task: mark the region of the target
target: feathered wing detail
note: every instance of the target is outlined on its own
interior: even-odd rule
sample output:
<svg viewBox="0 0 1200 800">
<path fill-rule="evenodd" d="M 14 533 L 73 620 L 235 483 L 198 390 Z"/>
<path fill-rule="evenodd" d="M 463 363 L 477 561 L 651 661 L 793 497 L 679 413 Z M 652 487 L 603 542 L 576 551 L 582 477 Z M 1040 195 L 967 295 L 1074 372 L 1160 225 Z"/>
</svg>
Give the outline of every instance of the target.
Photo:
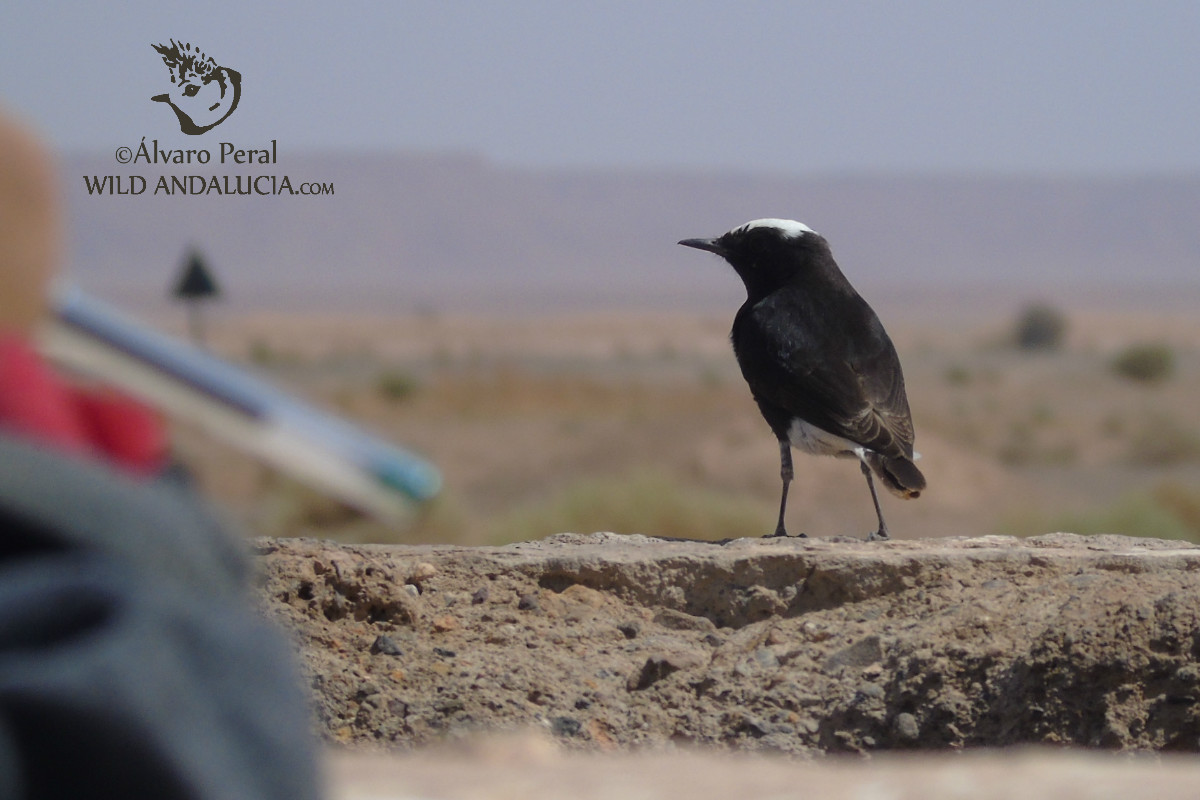
<svg viewBox="0 0 1200 800">
<path fill-rule="evenodd" d="M 783 420 L 798 417 L 830 433 L 853 442 L 868 451 L 867 462 L 889 490 L 901 496 L 915 496 L 925 485 L 924 478 L 912 462 L 914 433 L 898 355 L 876 316 L 860 297 L 851 291 L 839 297 L 838 307 L 817 309 L 803 292 L 785 288 L 755 303 L 748 303 L 738 312 L 733 331 L 734 348 L 750 388 L 769 422 L 773 413 Z M 829 360 L 829 352 L 844 352 L 844 358 Z M 822 326 L 809 321 L 816 319 L 825 320 Z"/>
</svg>

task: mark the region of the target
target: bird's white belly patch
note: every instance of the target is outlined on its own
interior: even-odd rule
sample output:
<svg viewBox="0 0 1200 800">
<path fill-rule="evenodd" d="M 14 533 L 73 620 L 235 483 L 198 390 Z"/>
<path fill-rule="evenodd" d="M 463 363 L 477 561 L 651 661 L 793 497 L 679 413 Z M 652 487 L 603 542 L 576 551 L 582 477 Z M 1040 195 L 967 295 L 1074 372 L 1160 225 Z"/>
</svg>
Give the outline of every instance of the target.
<svg viewBox="0 0 1200 800">
<path fill-rule="evenodd" d="M 800 419 L 794 419 L 788 430 L 788 437 L 791 445 L 797 449 L 811 454 L 824 455 L 841 455 L 854 456 L 856 450 L 862 449 L 859 445 L 845 438 L 832 434 L 809 423 Z"/>
</svg>

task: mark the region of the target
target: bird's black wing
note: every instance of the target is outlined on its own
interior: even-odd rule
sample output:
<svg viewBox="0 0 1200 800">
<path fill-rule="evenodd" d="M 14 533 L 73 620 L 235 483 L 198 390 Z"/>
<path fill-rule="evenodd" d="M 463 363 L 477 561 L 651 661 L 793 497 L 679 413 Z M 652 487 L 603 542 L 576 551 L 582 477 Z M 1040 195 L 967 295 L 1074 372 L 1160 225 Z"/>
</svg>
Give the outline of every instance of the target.
<svg viewBox="0 0 1200 800">
<path fill-rule="evenodd" d="M 815 297 L 794 287 L 785 287 L 754 303 L 747 303 L 739 312 L 733 328 L 733 343 L 743 374 L 758 402 L 803 419 L 820 428 L 886 456 L 911 458 L 914 434 L 899 361 L 893 345 L 873 311 L 855 292 Z"/>
</svg>

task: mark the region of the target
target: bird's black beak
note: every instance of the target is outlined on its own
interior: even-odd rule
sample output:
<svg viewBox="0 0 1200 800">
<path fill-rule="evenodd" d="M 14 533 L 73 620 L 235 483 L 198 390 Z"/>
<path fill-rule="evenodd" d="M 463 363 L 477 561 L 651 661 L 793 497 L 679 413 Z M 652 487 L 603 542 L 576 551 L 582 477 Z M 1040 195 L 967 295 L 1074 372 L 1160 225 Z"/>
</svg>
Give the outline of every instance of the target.
<svg viewBox="0 0 1200 800">
<path fill-rule="evenodd" d="M 723 256 L 725 252 L 716 239 L 693 238 L 679 241 L 678 244 L 697 249 L 708 251 Z"/>
</svg>

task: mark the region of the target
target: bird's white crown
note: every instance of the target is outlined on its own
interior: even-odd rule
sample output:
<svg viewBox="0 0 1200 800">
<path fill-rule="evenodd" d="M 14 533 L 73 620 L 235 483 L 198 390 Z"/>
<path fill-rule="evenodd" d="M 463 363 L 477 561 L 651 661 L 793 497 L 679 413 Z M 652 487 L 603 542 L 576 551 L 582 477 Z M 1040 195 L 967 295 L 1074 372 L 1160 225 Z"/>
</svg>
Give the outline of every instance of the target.
<svg viewBox="0 0 1200 800">
<path fill-rule="evenodd" d="M 764 218 L 748 222 L 730 232 L 743 232 L 753 228 L 766 227 L 775 228 L 788 238 L 797 238 L 807 233 L 816 234 L 814 230 L 802 223 L 792 220 L 769 218 Z"/>
</svg>

